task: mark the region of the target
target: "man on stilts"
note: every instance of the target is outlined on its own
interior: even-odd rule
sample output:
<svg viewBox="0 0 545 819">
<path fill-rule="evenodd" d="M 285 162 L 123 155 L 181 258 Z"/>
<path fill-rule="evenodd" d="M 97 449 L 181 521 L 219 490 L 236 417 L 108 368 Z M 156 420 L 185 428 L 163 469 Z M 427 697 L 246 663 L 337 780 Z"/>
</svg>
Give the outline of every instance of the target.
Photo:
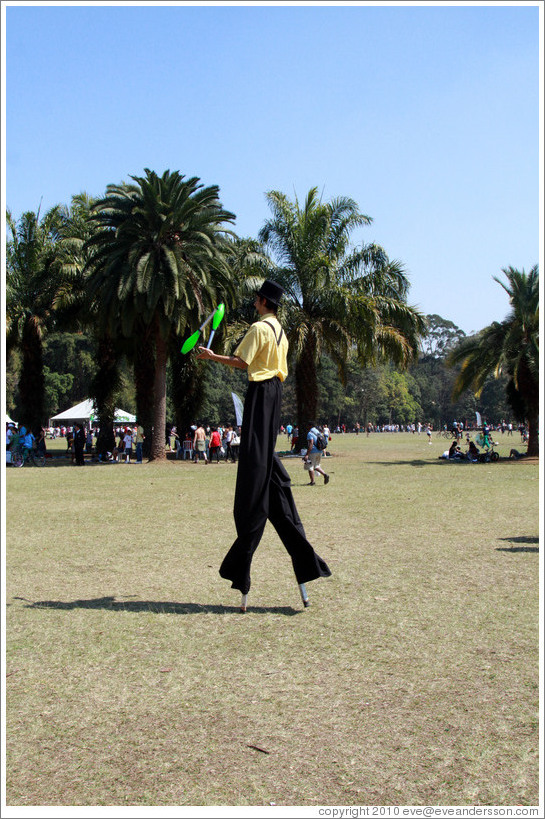
<svg viewBox="0 0 545 819">
<path fill-rule="evenodd" d="M 235 351 L 233 356 L 217 355 L 207 348 L 199 347 L 198 359 L 205 359 L 247 370 L 249 383 L 244 408 L 234 506 L 234 514 L 237 538 L 221 564 L 220 575 L 232 582 L 232 587 L 242 592 L 241 611 L 245 611 L 250 584 L 251 561 L 261 539 L 267 519 L 271 521 L 291 558 L 304 606 L 309 604 L 304 583 L 331 574 L 328 566 L 316 553 L 307 539 L 292 494 L 290 477 L 275 452 L 276 437 L 279 429 L 283 382 L 287 375 L 287 360 L 288 342 L 276 315 L 279 303 L 284 291 L 277 283 L 266 280 L 257 294 L 254 304 L 259 316 Z"/>
</svg>

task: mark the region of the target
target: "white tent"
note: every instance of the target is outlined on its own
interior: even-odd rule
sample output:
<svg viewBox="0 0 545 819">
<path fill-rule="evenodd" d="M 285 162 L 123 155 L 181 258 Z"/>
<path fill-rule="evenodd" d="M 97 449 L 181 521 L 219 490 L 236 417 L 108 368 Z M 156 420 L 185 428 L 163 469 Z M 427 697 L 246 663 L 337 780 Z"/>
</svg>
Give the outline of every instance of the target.
<svg viewBox="0 0 545 819">
<path fill-rule="evenodd" d="M 49 419 L 49 426 L 55 426 L 65 424 L 72 424 L 78 422 L 88 425 L 99 422 L 94 408 L 94 403 L 90 398 L 69 409 L 54 416 Z M 121 409 L 115 409 L 115 423 L 130 423 L 132 424 L 136 422 L 136 416 Z"/>
<path fill-rule="evenodd" d="M 120 409 L 115 409 L 115 423 L 123 423 L 136 424 L 136 415 L 130 413 Z"/>
<path fill-rule="evenodd" d="M 74 406 L 73 407 L 50 418 L 50 426 L 60 425 L 68 423 L 73 423 L 78 422 L 85 423 L 89 423 L 91 416 L 94 416 L 94 404 L 92 400 L 88 399 Z"/>
</svg>

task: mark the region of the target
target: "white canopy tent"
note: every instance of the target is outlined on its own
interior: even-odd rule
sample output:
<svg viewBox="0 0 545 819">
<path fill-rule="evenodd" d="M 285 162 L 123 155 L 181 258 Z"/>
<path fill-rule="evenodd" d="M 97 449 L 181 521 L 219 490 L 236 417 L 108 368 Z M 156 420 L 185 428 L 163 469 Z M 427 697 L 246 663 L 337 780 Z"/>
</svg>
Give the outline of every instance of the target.
<svg viewBox="0 0 545 819">
<path fill-rule="evenodd" d="M 115 423 L 123 423 L 136 424 L 136 415 L 133 414 L 120 409 L 115 409 Z"/>
<path fill-rule="evenodd" d="M 87 425 L 98 424 L 99 420 L 94 407 L 94 403 L 90 398 L 69 409 L 54 416 L 49 419 L 49 425 L 54 426 L 72 424 L 79 422 Z M 120 409 L 116 409 L 115 414 L 114 423 L 127 423 L 132 424 L 136 423 L 136 416 L 130 413 Z"/>
</svg>

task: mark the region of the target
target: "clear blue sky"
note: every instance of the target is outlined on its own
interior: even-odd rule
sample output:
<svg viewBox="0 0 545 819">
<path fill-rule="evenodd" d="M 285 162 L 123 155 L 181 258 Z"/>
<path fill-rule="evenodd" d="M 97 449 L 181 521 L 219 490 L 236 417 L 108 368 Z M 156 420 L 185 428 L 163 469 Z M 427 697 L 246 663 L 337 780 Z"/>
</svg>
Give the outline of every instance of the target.
<svg viewBox="0 0 545 819">
<path fill-rule="evenodd" d="M 66 202 L 81 191 L 100 196 L 109 183 L 118 183 L 149 168 L 161 173 L 168 168 L 219 186 L 223 205 L 236 214 L 238 235 L 255 237 L 269 214 L 264 192 L 276 189 L 301 200 L 316 185 L 326 200 L 339 196 L 351 196 L 374 223 L 353 236 L 356 243 L 376 241 L 404 265 L 411 282 L 409 301 L 425 313 L 437 313 L 469 333 L 507 315 L 508 297 L 492 277 L 510 265 L 527 271 L 539 261 L 540 205 L 539 9 L 537 5 L 346 5 L 182 5 L 15 5 L 5 1 L 6 27 L 6 149 L 5 204 L 17 218 L 24 211 Z"/>
</svg>

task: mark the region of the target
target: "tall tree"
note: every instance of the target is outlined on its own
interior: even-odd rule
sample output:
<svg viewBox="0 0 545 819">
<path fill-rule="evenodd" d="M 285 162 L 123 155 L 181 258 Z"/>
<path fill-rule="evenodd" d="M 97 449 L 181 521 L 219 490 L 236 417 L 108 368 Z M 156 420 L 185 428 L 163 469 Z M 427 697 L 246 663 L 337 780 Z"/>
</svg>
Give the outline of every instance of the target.
<svg viewBox="0 0 545 819">
<path fill-rule="evenodd" d="M 16 346 L 21 350 L 22 363 L 19 381 L 20 420 L 30 428 L 39 427 L 45 423 L 45 387 L 43 365 L 43 335 L 55 324 L 54 303 L 58 285 L 56 262 L 61 214 L 60 206 L 56 206 L 40 217 L 40 212 L 25 212 L 17 223 L 7 211 L 7 223 L 10 234 L 6 249 L 6 306 L 7 354 Z"/>
<path fill-rule="evenodd" d="M 93 293 L 99 293 L 106 313 L 121 316 L 121 330 L 128 338 L 136 332 L 150 332 L 154 347 L 153 418 L 153 435 L 150 459 L 165 459 L 166 377 L 169 339 L 173 333 L 181 336 L 188 326 L 194 326 L 204 313 L 217 304 L 219 293 L 225 300 L 231 292 L 232 284 L 226 260 L 226 224 L 235 220 L 234 214 L 224 210 L 218 198 L 219 188 L 215 186 L 203 187 L 196 176 L 188 179 L 178 172 L 165 171 L 162 177 L 146 168 L 144 177 L 131 176 L 134 184 L 109 185 L 105 197 L 98 201 L 93 210 L 98 230 L 88 243 L 91 254 L 90 288 Z"/>
<path fill-rule="evenodd" d="M 454 397 L 458 396 L 466 389 L 472 389 L 477 397 L 481 394 L 487 378 L 492 375 L 497 378 L 503 374 L 508 375 L 508 399 L 514 411 L 522 412 L 528 422 L 529 437 L 527 454 L 535 456 L 539 454 L 538 426 L 539 408 L 539 279 L 537 264 L 528 273 L 509 267 L 502 270 L 507 279 L 506 283 L 497 277 L 493 277 L 504 289 L 509 296 L 510 312 L 504 321 L 492 323 L 475 336 L 466 340 L 450 354 L 448 361 L 451 366 L 462 365 L 454 386 Z"/>
<path fill-rule="evenodd" d="M 362 214 L 353 199 L 342 197 L 323 204 L 318 197 L 317 188 L 311 188 L 302 207 L 296 199 L 292 203 L 282 192 L 272 191 L 267 194 L 267 201 L 273 213 L 260 232 L 259 237 L 271 253 L 276 263 L 272 276 L 285 288 L 286 296 L 281 314 L 294 363 L 299 427 L 305 441 L 307 431 L 316 420 L 318 397 L 317 366 L 324 351 L 328 353 L 336 364 L 343 379 L 350 350 L 354 348 L 362 365 L 372 365 L 381 360 L 389 360 L 403 368 L 417 355 L 419 338 L 425 331 L 425 317 L 406 303 L 408 283 L 400 263 L 390 260 L 382 248 L 373 244 L 350 248 L 352 230 L 371 223 L 371 218 Z"/>
<path fill-rule="evenodd" d="M 446 357 L 449 351 L 459 344 L 465 336 L 464 331 L 457 327 L 452 321 L 444 319 L 440 316 L 436 314 L 426 315 L 427 332 L 422 341 L 422 352 L 424 356 L 439 359 Z"/>
</svg>

